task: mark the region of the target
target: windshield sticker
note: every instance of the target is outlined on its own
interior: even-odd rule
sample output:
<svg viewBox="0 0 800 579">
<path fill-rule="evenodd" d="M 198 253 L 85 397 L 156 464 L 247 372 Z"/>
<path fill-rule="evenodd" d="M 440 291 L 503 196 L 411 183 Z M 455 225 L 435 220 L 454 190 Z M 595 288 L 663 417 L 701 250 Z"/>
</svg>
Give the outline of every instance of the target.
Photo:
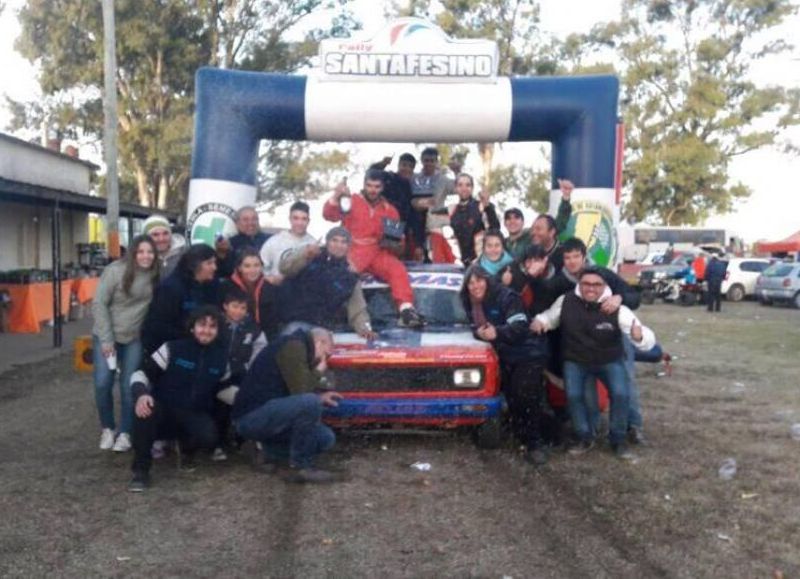
<svg viewBox="0 0 800 579">
<path fill-rule="evenodd" d="M 411 272 L 408 274 L 410 282 L 413 288 L 434 289 L 448 289 L 458 291 L 462 284 L 463 278 L 463 274 L 459 273 L 451 274 L 420 272 Z M 387 288 L 387 284 L 370 275 L 362 276 L 362 285 L 363 289 L 368 289 Z"/>
</svg>

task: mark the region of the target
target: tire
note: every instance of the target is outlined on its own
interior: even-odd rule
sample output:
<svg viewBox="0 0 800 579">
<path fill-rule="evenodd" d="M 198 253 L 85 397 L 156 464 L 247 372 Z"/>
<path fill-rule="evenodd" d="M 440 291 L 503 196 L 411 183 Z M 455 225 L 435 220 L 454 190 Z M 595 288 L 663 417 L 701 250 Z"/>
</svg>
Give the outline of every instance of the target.
<svg viewBox="0 0 800 579">
<path fill-rule="evenodd" d="M 651 305 L 655 302 L 655 294 L 654 290 L 650 289 L 646 289 L 641 292 L 640 300 L 642 304 Z"/>
<path fill-rule="evenodd" d="M 697 294 L 689 292 L 681 292 L 678 302 L 683 306 L 693 306 L 697 304 L 698 299 Z"/>
<path fill-rule="evenodd" d="M 792 301 L 793 305 L 796 309 L 800 309 L 800 292 L 797 292 L 794 297 Z"/>
<path fill-rule="evenodd" d="M 740 284 L 734 284 L 728 291 L 726 295 L 728 301 L 734 302 L 738 302 L 743 300 L 745 296 L 745 291 L 744 287 Z"/>
<path fill-rule="evenodd" d="M 472 432 L 473 441 L 479 449 L 488 450 L 493 450 L 498 448 L 502 445 L 503 439 L 503 429 L 500 417 L 495 417 L 489 419 L 485 422 L 475 427 Z"/>
</svg>

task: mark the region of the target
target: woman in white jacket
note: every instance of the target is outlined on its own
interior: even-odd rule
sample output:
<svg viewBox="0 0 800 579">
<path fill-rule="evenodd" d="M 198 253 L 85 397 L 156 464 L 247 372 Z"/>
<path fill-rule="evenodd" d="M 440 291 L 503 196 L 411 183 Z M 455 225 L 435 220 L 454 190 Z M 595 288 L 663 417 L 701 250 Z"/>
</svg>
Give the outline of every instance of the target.
<svg viewBox="0 0 800 579">
<path fill-rule="evenodd" d="M 160 265 L 155 244 L 148 236 L 140 236 L 133 239 L 125 258 L 109 264 L 104 270 L 93 304 L 93 354 L 95 398 L 102 430 L 100 442 L 100 449 L 124 452 L 131 448 L 130 434 L 133 420 L 133 404 L 129 380 L 141 363 L 142 349 L 140 338 L 141 327 L 159 277 Z M 119 433 L 115 435 L 115 426 L 113 392 L 117 366 L 119 370 L 121 412 Z"/>
</svg>

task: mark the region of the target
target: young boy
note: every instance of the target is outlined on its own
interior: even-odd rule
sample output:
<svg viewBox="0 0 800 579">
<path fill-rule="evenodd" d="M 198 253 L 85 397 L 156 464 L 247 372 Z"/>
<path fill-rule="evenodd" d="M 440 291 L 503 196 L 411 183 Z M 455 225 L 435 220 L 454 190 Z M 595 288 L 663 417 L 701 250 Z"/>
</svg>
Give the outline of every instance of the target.
<svg viewBox="0 0 800 579">
<path fill-rule="evenodd" d="M 248 296 L 240 287 L 231 284 L 224 294 L 222 307 L 226 321 L 221 330 L 221 336 L 226 349 L 230 376 L 223 382 L 223 389 L 215 406 L 215 415 L 220 436 L 221 445 L 214 449 L 211 460 L 222 461 L 228 459 L 224 449 L 230 441 L 229 435 L 231 423 L 230 415 L 232 403 L 239 386 L 244 378 L 252 361 L 267 344 L 265 335 L 248 311 Z"/>
<path fill-rule="evenodd" d="M 222 320 L 216 307 L 206 305 L 194 310 L 189 317 L 191 337 L 165 342 L 144 361 L 141 369 L 135 372 L 131 379 L 135 408 L 133 431 L 134 460 L 132 466 L 133 476 L 127 488 L 132 492 L 143 492 L 149 485 L 149 473 L 152 461 L 151 448 L 159 433 L 166 430 L 175 434 L 188 461 L 197 448 L 216 448 L 219 436 L 213 415 L 215 401 L 223 381 L 227 379 L 227 352 L 218 335 Z"/>
</svg>

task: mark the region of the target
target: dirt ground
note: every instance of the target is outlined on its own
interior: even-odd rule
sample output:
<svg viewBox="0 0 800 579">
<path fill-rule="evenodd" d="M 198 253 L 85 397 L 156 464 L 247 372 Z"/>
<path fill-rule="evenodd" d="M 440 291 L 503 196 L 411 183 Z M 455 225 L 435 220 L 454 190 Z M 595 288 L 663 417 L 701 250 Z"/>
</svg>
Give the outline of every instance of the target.
<svg viewBox="0 0 800 579">
<path fill-rule="evenodd" d="M 152 489 L 139 496 L 125 492 L 130 456 L 100 452 L 90 376 L 73 372 L 69 355 L 0 376 L 0 577 L 64 576 L 349 577 L 800 577 L 800 442 L 791 439 L 790 424 L 800 422 L 800 363 L 800 311 L 726 302 L 722 314 L 711 315 L 700 309 L 663 305 L 645 307 L 640 314 L 677 358 L 672 378 L 656 377 L 655 366 L 640 366 L 640 382 L 650 445 L 639 450 L 636 464 L 620 463 L 603 447 L 581 458 L 556 453 L 547 466 L 537 471 L 521 460 L 518 450 L 478 451 L 464 434 L 342 436 L 333 460 L 347 467 L 350 481 L 327 487 L 300 487 L 251 470 L 243 456 L 221 465 L 205 461 L 191 474 L 177 471 L 174 459 L 166 458 L 154 467 Z M 719 480 L 717 469 L 727 456 L 738 460 L 738 473 L 732 481 Z M 415 460 L 432 464 L 429 473 L 408 468 Z"/>
</svg>

